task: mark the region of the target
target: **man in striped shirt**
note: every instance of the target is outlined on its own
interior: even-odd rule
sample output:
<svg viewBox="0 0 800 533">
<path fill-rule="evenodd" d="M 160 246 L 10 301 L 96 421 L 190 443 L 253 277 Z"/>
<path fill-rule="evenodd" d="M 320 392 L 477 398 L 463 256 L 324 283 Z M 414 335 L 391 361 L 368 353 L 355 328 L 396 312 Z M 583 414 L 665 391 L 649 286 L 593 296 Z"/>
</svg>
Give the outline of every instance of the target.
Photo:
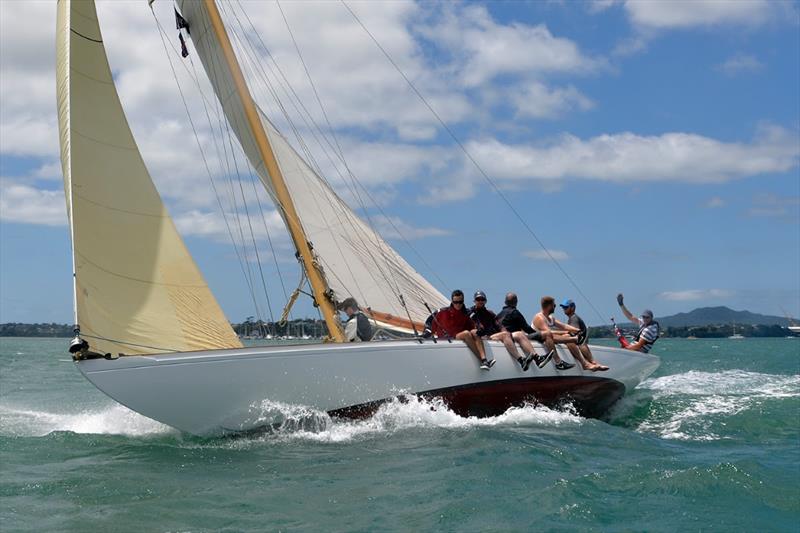
<svg viewBox="0 0 800 533">
<path fill-rule="evenodd" d="M 623 347 L 629 350 L 648 353 L 656 341 L 659 337 L 660 329 L 659 323 L 653 319 L 653 312 L 648 309 L 644 310 L 640 318 L 635 316 L 624 306 L 624 296 L 620 293 L 617 297 L 618 304 L 625 315 L 631 322 L 638 325 L 639 329 L 632 343 L 624 342 Z"/>
</svg>

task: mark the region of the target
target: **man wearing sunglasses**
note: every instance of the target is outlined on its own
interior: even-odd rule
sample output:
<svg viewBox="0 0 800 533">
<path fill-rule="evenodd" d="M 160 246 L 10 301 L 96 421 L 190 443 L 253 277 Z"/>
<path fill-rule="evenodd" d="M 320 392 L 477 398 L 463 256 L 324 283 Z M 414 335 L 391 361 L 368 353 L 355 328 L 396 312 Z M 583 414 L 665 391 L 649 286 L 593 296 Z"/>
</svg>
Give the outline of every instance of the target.
<svg viewBox="0 0 800 533">
<path fill-rule="evenodd" d="M 525 357 L 521 356 L 518 351 L 511 333 L 503 326 L 499 320 L 497 315 L 486 307 L 487 297 L 483 291 L 477 290 L 474 295 L 474 305 L 469 311 L 469 315 L 476 326 L 475 332 L 478 337 L 502 342 L 508 352 L 520 365 L 523 371 L 527 371 L 531 363 L 534 359 L 533 348 L 529 341 L 527 343 L 530 347 Z"/>
<path fill-rule="evenodd" d="M 476 328 L 465 307 L 463 291 L 457 289 L 452 292 L 450 306 L 442 308 L 430 315 L 426 321 L 424 336 L 433 335 L 463 341 L 477 358 L 480 362 L 480 369 L 488 371 L 494 364 L 496 360 L 487 361 L 485 354 L 485 350 L 482 342 L 475 332 Z"/>
</svg>

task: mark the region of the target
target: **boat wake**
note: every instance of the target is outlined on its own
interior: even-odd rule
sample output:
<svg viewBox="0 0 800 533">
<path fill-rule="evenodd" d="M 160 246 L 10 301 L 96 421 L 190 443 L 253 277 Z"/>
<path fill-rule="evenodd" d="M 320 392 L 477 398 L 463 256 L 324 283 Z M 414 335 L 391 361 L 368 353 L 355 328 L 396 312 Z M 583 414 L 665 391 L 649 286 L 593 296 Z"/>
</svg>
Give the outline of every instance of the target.
<svg viewBox="0 0 800 533">
<path fill-rule="evenodd" d="M 177 430 L 134 412 L 121 405 L 116 404 L 104 409 L 83 411 L 78 413 L 59 413 L 12 407 L 0 405 L 0 435 L 12 437 L 40 437 L 56 432 L 71 432 L 81 434 L 102 434 L 140 437 L 153 435 L 178 434 Z"/>
<path fill-rule="evenodd" d="M 656 434 L 663 438 L 693 441 L 710 441 L 722 439 L 721 433 L 729 435 L 737 429 L 747 432 L 758 431 L 758 417 L 747 416 L 755 409 L 761 409 L 770 402 L 800 397 L 800 375 L 777 375 L 737 370 L 729 370 L 714 373 L 693 371 L 646 380 L 637 389 L 635 394 L 625 398 L 614 407 L 611 416 L 611 423 L 629 420 L 637 431 Z"/>
<path fill-rule="evenodd" d="M 413 396 L 399 400 L 392 400 L 381 406 L 371 418 L 356 421 L 332 418 L 325 413 L 304 407 L 265 401 L 259 406 L 265 421 L 278 416 L 283 421 L 259 431 L 223 439 L 227 446 L 244 447 L 255 443 L 268 442 L 307 441 L 323 443 L 340 443 L 371 438 L 416 429 L 445 429 L 466 430 L 485 427 L 542 426 L 549 427 L 580 424 L 585 420 L 573 412 L 569 406 L 559 410 L 530 405 L 512 408 L 501 415 L 487 418 L 462 417 L 449 410 L 439 399 L 425 400 Z M 141 415 L 120 405 L 114 405 L 105 409 L 68 414 L 0 406 L 0 435 L 14 437 L 41 437 L 56 432 L 71 432 L 81 434 L 121 435 L 140 438 L 146 437 L 181 436 L 179 431 Z M 204 439 L 204 445 L 210 445 L 210 441 Z"/>
<path fill-rule="evenodd" d="M 411 395 L 402 399 L 394 399 L 383 404 L 371 418 L 356 421 L 331 418 L 327 414 L 293 406 L 286 406 L 264 401 L 262 407 L 271 417 L 277 409 L 281 411 L 286 420 L 264 432 L 262 439 L 299 440 L 336 443 L 352 441 L 377 435 L 388 435 L 412 429 L 461 429 L 466 430 L 474 428 L 512 426 L 553 426 L 581 424 L 584 419 L 578 416 L 569 405 L 558 411 L 542 406 L 527 405 L 522 407 L 513 407 L 498 416 L 482 418 L 472 417 L 465 418 L 453 412 L 439 399 L 422 399 Z"/>
</svg>

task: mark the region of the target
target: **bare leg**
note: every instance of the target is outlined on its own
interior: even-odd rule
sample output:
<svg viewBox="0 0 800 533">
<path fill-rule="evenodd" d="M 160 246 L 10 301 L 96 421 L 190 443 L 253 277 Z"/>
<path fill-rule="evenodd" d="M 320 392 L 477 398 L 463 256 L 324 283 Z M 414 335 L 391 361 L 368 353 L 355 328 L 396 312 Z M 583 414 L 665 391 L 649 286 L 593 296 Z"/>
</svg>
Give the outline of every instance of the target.
<svg viewBox="0 0 800 533">
<path fill-rule="evenodd" d="M 575 344 L 571 343 L 566 345 L 575 360 L 580 363 L 584 370 L 589 370 L 594 369 L 595 365 L 594 363 L 590 363 L 586 361 L 578 347 Z"/>
<path fill-rule="evenodd" d="M 556 364 L 560 363 L 561 360 L 556 349 L 555 344 L 554 336 L 552 331 L 549 330 L 542 332 L 544 339 L 544 344 L 548 351 L 553 353 L 553 359 Z"/>
<path fill-rule="evenodd" d="M 608 370 L 608 366 L 600 364 L 593 359 L 593 356 L 589 347 L 586 343 L 578 346 L 579 349 L 584 358 L 592 365 L 594 370 Z"/>
<path fill-rule="evenodd" d="M 511 334 L 507 331 L 503 331 L 494 334 L 489 337 L 492 340 L 497 340 L 501 341 L 504 345 L 509 354 L 515 359 L 520 359 L 520 355 L 517 349 Z"/>
<path fill-rule="evenodd" d="M 534 352 L 534 348 L 531 342 L 524 331 L 517 331 L 512 334 L 513 341 L 516 341 L 520 346 L 525 354 L 528 355 Z"/>
<path fill-rule="evenodd" d="M 482 342 L 478 339 L 479 342 L 476 343 L 476 336 L 471 332 L 466 330 L 461 332 L 456 335 L 456 339 L 464 342 L 477 358 L 481 361 L 485 360 L 485 356 Z"/>
</svg>

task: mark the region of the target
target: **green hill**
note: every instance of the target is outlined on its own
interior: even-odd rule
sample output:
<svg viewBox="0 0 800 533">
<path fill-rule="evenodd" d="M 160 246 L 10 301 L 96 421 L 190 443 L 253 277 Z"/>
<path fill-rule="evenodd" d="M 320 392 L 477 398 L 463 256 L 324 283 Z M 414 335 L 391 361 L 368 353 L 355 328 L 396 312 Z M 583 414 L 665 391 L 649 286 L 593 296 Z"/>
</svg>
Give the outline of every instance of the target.
<svg viewBox="0 0 800 533">
<path fill-rule="evenodd" d="M 686 313 L 679 313 L 674 315 L 663 317 L 656 316 L 656 318 L 663 327 L 676 327 L 722 325 L 772 325 L 789 326 L 789 321 L 786 317 L 764 315 L 747 311 L 737 311 L 724 306 L 698 308 Z"/>
</svg>

